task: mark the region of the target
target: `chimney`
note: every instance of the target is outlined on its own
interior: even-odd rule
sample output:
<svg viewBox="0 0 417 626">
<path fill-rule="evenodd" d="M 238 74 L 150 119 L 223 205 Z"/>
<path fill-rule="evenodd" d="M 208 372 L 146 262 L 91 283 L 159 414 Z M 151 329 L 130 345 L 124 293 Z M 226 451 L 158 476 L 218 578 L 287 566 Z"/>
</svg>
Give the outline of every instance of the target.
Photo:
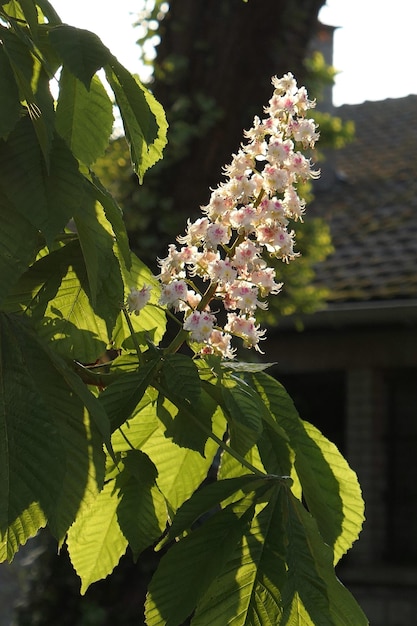
<svg viewBox="0 0 417 626">
<path fill-rule="evenodd" d="M 312 39 L 309 46 L 310 53 L 316 52 L 320 52 L 323 56 L 326 65 L 334 66 L 333 65 L 334 31 L 338 28 L 318 22 L 315 34 Z M 328 113 L 333 113 L 334 109 L 333 100 L 333 84 L 326 84 L 323 89 L 322 95 L 318 103 L 318 106 L 321 111 Z"/>
</svg>

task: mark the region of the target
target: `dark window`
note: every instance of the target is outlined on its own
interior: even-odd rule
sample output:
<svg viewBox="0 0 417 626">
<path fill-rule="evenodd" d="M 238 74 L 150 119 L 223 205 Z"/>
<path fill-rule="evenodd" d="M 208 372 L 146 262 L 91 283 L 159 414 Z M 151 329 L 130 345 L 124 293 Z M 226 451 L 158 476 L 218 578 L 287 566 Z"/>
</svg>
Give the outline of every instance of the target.
<svg viewBox="0 0 417 626">
<path fill-rule="evenodd" d="M 391 563 L 417 565 L 417 368 L 409 368 L 386 373 L 386 381 L 388 396 L 387 481 L 387 536 L 386 540 L 387 552 L 386 556 Z"/>
<path fill-rule="evenodd" d="M 301 418 L 313 424 L 343 452 L 344 445 L 345 417 L 345 376 L 343 371 L 325 371 L 317 373 L 307 373 L 284 375 L 277 374 L 276 378 L 283 384 L 291 397 L 299 413 Z"/>
</svg>

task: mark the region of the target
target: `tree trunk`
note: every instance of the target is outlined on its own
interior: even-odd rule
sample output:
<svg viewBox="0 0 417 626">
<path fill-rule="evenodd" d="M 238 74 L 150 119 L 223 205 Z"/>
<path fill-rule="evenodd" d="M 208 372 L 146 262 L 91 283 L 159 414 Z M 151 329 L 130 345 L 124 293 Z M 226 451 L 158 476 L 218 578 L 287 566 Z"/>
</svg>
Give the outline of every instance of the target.
<svg viewBox="0 0 417 626">
<path fill-rule="evenodd" d="M 170 148 L 173 160 L 164 173 L 164 189 L 173 201 L 172 209 L 189 216 L 195 216 L 200 205 L 207 203 L 210 191 L 221 179 L 221 167 L 230 161 L 231 154 L 237 151 L 242 140 L 242 129 L 251 127 L 254 114 L 261 116 L 272 92 L 270 77 L 292 71 L 301 84 L 304 76 L 303 61 L 317 24 L 317 15 L 325 0 L 250 0 L 246 3 L 241 0 L 171 0 L 169 10 L 160 27 L 161 42 L 159 46 L 156 67 L 154 93 L 166 110 L 171 125 Z M 174 154 L 178 145 L 182 146 L 180 154 Z M 183 142 L 187 139 L 187 149 L 183 152 Z M 189 129 L 194 124 L 194 132 Z"/>
</svg>

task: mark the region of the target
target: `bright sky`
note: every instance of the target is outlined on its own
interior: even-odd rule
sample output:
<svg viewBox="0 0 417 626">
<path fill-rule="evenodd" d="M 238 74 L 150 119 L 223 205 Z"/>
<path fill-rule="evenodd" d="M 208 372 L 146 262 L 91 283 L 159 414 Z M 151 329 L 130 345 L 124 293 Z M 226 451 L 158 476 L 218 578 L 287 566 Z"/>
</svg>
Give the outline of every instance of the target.
<svg viewBox="0 0 417 626">
<path fill-rule="evenodd" d="M 413 6 L 415 0 L 396 0 L 392 3 L 385 0 L 328 0 L 320 14 L 321 21 L 337 27 L 334 43 L 334 65 L 339 72 L 333 94 L 335 106 L 345 103 L 357 103 L 367 100 L 380 100 L 405 96 L 411 93 L 417 94 L 417 78 L 415 44 L 417 36 Z M 136 18 L 141 4 L 141 0 L 93 0 L 50 0 L 64 22 L 94 31 L 128 69 L 145 78 L 138 61 L 138 47 L 135 43 L 139 33 L 132 25 Z"/>
</svg>

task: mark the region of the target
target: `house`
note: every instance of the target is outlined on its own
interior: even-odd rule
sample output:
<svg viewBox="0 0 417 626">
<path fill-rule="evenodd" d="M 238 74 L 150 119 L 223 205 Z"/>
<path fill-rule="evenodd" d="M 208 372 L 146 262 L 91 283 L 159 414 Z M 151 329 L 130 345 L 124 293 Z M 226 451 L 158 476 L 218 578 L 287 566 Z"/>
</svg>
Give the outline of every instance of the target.
<svg viewBox="0 0 417 626">
<path fill-rule="evenodd" d="M 341 448 L 359 477 L 366 504 L 366 522 L 360 540 L 341 564 L 338 574 L 360 603 L 373 626 L 409 626 L 417 623 L 417 94 L 402 98 L 344 106 L 334 109 L 335 115 L 355 123 L 357 139 L 344 148 L 327 155 L 322 179 L 315 188 L 315 197 L 306 217 L 322 216 L 330 226 L 335 252 L 316 268 L 316 283 L 329 289 L 330 294 L 325 309 L 303 317 L 303 332 L 297 331 L 294 318 L 284 319 L 269 340 L 268 359 L 278 363 L 273 373 L 286 387 L 294 399 L 302 417 L 314 423 Z"/>
</svg>

